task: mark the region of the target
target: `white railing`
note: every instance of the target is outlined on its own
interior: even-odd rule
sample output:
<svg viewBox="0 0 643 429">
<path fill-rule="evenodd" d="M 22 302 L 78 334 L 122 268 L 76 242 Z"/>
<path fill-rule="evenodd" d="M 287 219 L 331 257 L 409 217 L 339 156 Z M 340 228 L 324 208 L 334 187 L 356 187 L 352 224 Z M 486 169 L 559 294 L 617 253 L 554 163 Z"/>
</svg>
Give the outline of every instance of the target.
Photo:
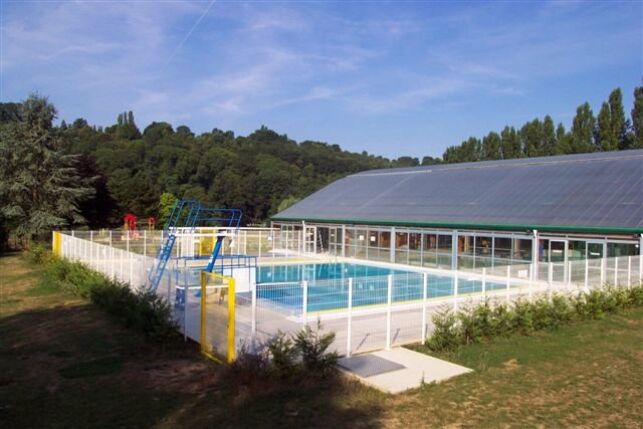
<svg viewBox="0 0 643 429">
<path fill-rule="evenodd" d="M 629 288 L 642 280 L 641 256 L 623 257 L 570 261 L 565 264 L 541 263 L 535 268 L 530 264 L 498 266 L 467 271 L 452 271 L 394 266 L 408 272 L 374 276 L 350 276 L 334 279 L 308 279 L 301 281 L 282 281 L 256 284 L 250 281 L 250 287 L 237 294 L 236 328 L 237 345 L 265 340 L 278 332 L 296 332 L 304 326 L 321 321 L 324 330 L 335 332 L 334 350 L 346 355 L 422 341 L 432 330 L 432 314 L 444 307 L 456 309 L 486 300 L 494 302 L 511 302 L 517 299 L 534 299 L 538 294 L 577 293 L 607 284 Z M 149 270 L 154 266 L 156 252 L 163 238 L 160 231 L 144 231 L 136 236 L 123 231 L 74 231 L 61 234 L 61 256 L 83 264 L 137 290 L 146 287 Z M 185 336 L 198 341 L 200 337 L 200 302 L 195 288 L 191 288 L 190 258 L 171 259 L 156 293 L 166 298 L 170 304 Z M 301 244 L 288 237 L 282 241 L 278 231 L 267 229 L 241 229 L 236 242 L 227 250 L 232 253 L 248 252 L 265 261 L 286 250 L 283 254 L 302 255 L 301 249 L 287 249 Z M 194 243 L 182 244 L 195 250 Z M 182 288 L 186 295 L 176 294 Z M 198 231 L 207 237 L 208 231 Z"/>
</svg>

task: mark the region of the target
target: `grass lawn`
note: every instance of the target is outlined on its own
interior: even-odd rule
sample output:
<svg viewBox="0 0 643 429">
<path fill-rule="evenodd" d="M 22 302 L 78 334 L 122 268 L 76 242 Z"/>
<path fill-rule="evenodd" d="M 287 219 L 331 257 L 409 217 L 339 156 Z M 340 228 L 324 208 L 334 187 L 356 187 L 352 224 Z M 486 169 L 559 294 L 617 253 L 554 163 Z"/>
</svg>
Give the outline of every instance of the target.
<svg viewBox="0 0 643 429">
<path fill-rule="evenodd" d="M 202 358 L 193 345 L 161 349 L 137 334 L 123 328 L 87 302 L 38 283 L 41 269 L 16 254 L 0 257 L 0 428 L 88 427 L 410 427 L 643 427 L 643 308 L 600 320 L 570 325 L 559 330 L 526 337 L 517 336 L 482 345 L 468 346 L 445 358 L 472 368 L 475 372 L 439 385 L 429 385 L 402 395 L 386 395 L 343 378 L 316 383 L 305 380 L 286 386 L 266 386 L 256 391 L 232 391 L 221 381 L 222 368 Z"/>
</svg>

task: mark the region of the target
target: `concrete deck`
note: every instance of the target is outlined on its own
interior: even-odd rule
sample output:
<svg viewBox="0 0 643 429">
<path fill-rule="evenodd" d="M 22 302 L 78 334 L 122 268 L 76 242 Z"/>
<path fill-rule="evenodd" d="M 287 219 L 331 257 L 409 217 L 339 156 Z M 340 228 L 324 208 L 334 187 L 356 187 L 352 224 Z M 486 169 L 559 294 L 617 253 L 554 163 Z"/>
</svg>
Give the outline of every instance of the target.
<svg viewBox="0 0 643 429">
<path fill-rule="evenodd" d="M 339 360 L 340 370 L 358 379 L 364 383 L 388 393 L 400 393 L 407 390 L 420 387 L 423 381 L 427 383 L 440 382 L 459 375 L 472 372 L 471 369 L 404 348 L 399 347 L 370 353 L 370 354 L 403 366 L 404 368 L 390 371 L 367 377 L 362 377 L 346 368 L 351 368 L 350 358 L 343 358 Z"/>
</svg>

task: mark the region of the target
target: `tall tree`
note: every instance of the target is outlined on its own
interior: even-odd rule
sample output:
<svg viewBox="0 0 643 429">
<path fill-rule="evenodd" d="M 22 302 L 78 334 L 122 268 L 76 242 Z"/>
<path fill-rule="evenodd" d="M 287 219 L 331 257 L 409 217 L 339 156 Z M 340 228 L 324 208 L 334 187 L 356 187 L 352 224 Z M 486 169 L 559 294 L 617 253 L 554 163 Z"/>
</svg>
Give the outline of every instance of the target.
<svg viewBox="0 0 643 429">
<path fill-rule="evenodd" d="M 622 94 L 619 87 L 610 93 L 608 101 L 603 103 L 598 116 L 597 137 L 597 144 L 601 150 L 608 151 L 618 150 L 620 148 L 624 148 L 627 128 L 622 100 Z"/>
<path fill-rule="evenodd" d="M 546 115 L 543 121 L 542 126 L 542 135 L 543 141 L 542 154 L 548 156 L 556 154 L 557 140 L 556 132 L 553 120 L 550 115 Z"/>
<path fill-rule="evenodd" d="M 482 145 L 482 160 L 497 160 L 502 159 L 501 142 L 501 137 L 495 132 L 491 132 L 483 138 Z"/>
<path fill-rule="evenodd" d="M 596 146 L 594 140 L 595 119 L 589 103 L 586 102 L 577 108 L 576 114 L 573 120 L 571 132 L 571 148 L 573 153 L 581 153 L 592 152 L 596 150 Z"/>
<path fill-rule="evenodd" d="M 633 137 L 631 146 L 637 148 L 643 148 L 643 86 L 637 86 L 634 91 L 634 105 L 631 112 L 632 121 Z"/>
<path fill-rule="evenodd" d="M 503 158 L 508 159 L 518 158 L 522 157 L 522 150 L 521 146 L 520 139 L 514 127 L 510 127 L 506 126 L 501 133 L 501 143 Z"/>
<path fill-rule="evenodd" d="M 53 127 L 53 121 L 56 116 L 56 109 L 47 99 L 33 95 L 21 104 L 21 120 L 4 124 L 0 128 L 0 212 L 9 230 L 24 243 L 34 237 L 48 233 L 53 229 L 84 222 L 78 207 L 79 202 L 91 195 L 93 190 L 86 186 L 80 177 L 75 166 L 76 156 L 65 155 L 60 151 L 61 141 L 58 129 Z"/>
<path fill-rule="evenodd" d="M 519 133 L 526 157 L 531 157 L 542 156 L 544 153 L 543 125 L 537 118 L 532 121 L 525 124 L 521 129 Z"/>
<path fill-rule="evenodd" d="M 567 154 L 572 152 L 571 141 L 571 134 L 567 133 L 563 124 L 559 123 L 556 129 L 556 143 L 553 154 L 558 155 L 563 154 Z"/>
</svg>

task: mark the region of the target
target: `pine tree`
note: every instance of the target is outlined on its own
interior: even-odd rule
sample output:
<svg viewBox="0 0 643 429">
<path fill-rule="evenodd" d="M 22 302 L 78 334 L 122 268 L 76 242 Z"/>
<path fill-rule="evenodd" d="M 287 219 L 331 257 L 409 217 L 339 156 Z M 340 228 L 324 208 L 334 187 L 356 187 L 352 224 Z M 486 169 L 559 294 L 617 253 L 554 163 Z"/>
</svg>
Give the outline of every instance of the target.
<svg viewBox="0 0 643 429">
<path fill-rule="evenodd" d="M 21 104 L 21 121 L 4 124 L 0 129 L 0 214 L 4 219 L 6 227 L 19 239 L 24 243 L 34 237 L 49 233 L 53 229 L 84 222 L 78 207 L 79 201 L 91 195 L 93 191 L 80 178 L 74 165 L 76 156 L 65 155 L 60 151 L 61 141 L 59 130 L 53 127 L 53 121 L 56 115 L 55 107 L 45 98 L 33 95 Z"/>
</svg>

